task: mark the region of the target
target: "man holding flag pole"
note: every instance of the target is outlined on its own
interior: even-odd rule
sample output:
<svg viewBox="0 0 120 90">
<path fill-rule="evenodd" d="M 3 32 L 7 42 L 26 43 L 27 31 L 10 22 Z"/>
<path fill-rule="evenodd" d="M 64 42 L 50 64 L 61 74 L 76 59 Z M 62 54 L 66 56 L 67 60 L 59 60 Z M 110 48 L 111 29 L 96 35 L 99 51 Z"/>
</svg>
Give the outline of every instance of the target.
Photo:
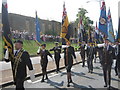
<svg viewBox="0 0 120 90">
<path fill-rule="evenodd" d="M 41 43 L 40 36 L 40 25 L 39 20 L 37 14 L 37 10 L 36 12 L 36 18 L 35 22 L 36 28 L 36 38 L 35 42 L 40 46 L 38 50 L 37 49 L 37 54 L 40 55 L 41 59 L 40 58 L 40 62 L 42 69 L 42 78 L 41 82 L 44 82 L 45 79 L 49 80 L 48 79 L 47 70 L 48 60 L 48 56 L 50 56 L 54 62 L 54 60 L 52 56 L 48 50 L 46 50 L 46 44 L 41 44 L 40 41 Z M 44 80 L 45 75 L 46 77 Z"/>
<path fill-rule="evenodd" d="M 70 36 L 70 27 L 68 19 L 66 10 L 65 6 L 65 2 L 63 5 L 63 9 L 62 24 L 61 36 L 62 38 L 62 48 L 64 48 L 64 62 L 66 67 L 67 73 L 67 80 L 68 82 L 67 87 L 70 87 L 70 83 L 72 83 L 73 82 L 71 76 L 71 70 L 73 63 L 73 56 L 76 61 L 76 57 L 74 49 L 71 45 L 70 40 L 69 42 Z"/>
<path fill-rule="evenodd" d="M 99 21 L 99 29 L 104 35 L 104 43 L 102 47 L 98 49 L 102 51 L 101 56 L 101 61 L 103 72 L 105 85 L 103 86 L 106 87 L 111 88 L 111 69 L 113 61 L 114 49 L 110 44 L 109 41 L 110 43 L 110 38 L 108 38 L 110 34 L 111 33 L 107 32 L 111 30 L 108 30 L 108 25 L 111 25 L 109 24 L 108 24 L 108 20 L 106 20 L 109 19 L 110 22 L 110 18 L 111 19 L 109 15 L 108 14 L 109 18 L 108 18 L 107 18 L 106 13 L 106 8 L 105 1 L 103 0 L 101 10 Z M 110 26 L 109 29 L 111 29 Z"/>
<path fill-rule="evenodd" d="M 16 90 L 24 90 L 24 81 L 27 75 L 27 69 L 26 67 L 27 65 L 30 71 L 30 77 L 32 80 L 32 82 L 34 78 L 33 67 L 28 52 L 23 49 L 23 42 L 19 40 L 18 39 L 15 43 L 15 51 L 14 49 L 11 36 L 10 28 L 8 18 L 7 4 L 7 0 L 3 0 L 2 3 L 2 20 L 3 28 L 2 26 L 3 34 L 3 38 L 5 50 L 5 58 L 4 56 L 5 61 L 9 62 L 10 60 L 11 62 L 11 63 L 13 75 L 14 84 L 16 85 Z"/>
</svg>

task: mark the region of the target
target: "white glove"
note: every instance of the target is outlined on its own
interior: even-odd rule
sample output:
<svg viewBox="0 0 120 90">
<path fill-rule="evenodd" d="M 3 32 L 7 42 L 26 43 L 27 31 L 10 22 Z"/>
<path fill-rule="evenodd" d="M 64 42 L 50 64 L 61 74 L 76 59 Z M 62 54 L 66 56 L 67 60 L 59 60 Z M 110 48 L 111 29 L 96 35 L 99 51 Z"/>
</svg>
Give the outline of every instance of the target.
<svg viewBox="0 0 120 90">
<path fill-rule="evenodd" d="M 62 49 L 67 48 L 69 46 L 65 45 L 62 45 Z"/>
<path fill-rule="evenodd" d="M 9 54 L 8 47 L 5 53 L 4 59 L 9 59 Z"/>
<path fill-rule="evenodd" d="M 104 47 L 104 43 L 102 44 L 97 44 L 98 47 L 101 48 L 99 47 Z"/>
<path fill-rule="evenodd" d="M 35 74 L 34 70 L 30 70 L 29 72 L 31 81 L 34 82 L 35 80 L 34 72 Z"/>
<path fill-rule="evenodd" d="M 37 53 L 39 53 L 41 48 L 40 46 L 39 49 L 38 48 Z"/>
</svg>

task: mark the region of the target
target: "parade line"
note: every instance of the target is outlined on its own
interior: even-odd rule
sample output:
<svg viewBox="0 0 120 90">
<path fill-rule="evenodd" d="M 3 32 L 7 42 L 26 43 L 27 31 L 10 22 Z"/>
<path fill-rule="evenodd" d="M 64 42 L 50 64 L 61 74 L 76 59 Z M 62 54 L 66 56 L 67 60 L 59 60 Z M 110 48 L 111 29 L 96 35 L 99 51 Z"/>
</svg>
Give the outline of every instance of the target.
<svg viewBox="0 0 120 90">
<path fill-rule="evenodd" d="M 7 86 L 13 85 L 13 81 L 5 82 L 5 83 L 3 83 L 0 85 L 1 87 L 7 87 Z M 38 60 L 38 57 L 34 57 L 34 58 L 33 57 L 31 59 L 32 60 L 32 63 L 34 66 L 35 64 L 39 64 L 39 62 L 40 60 Z M 73 65 L 75 65 L 81 63 L 80 55 L 79 52 L 76 52 L 77 60 L 79 61 L 77 63 L 74 61 L 74 64 Z M 63 57 L 65 55 L 61 54 L 61 62 L 62 62 L 62 64 L 60 68 L 60 70 L 63 69 L 66 67 L 63 65 L 64 63 L 63 63 L 64 62 Z M 56 67 L 52 69 L 50 71 L 48 66 L 48 70 L 47 73 L 51 73 L 56 71 Z M 35 77 L 38 77 L 42 75 L 41 71 L 40 73 L 35 73 Z M 28 83 L 30 78 L 29 75 L 27 76 L 26 80 L 28 80 Z M 49 62 L 54 63 L 49 59 Z M 40 59 L 40 58 L 39 58 Z M 55 66 L 55 65 L 54 65 Z"/>
</svg>

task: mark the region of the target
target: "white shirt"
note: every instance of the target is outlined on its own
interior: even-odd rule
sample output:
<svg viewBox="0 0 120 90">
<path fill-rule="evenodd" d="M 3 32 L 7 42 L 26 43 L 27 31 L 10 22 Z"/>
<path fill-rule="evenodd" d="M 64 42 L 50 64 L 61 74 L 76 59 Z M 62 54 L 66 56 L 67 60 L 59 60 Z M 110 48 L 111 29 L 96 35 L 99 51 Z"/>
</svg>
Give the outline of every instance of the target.
<svg viewBox="0 0 120 90">
<path fill-rule="evenodd" d="M 14 56 L 17 52 L 18 55 L 18 53 L 21 49 L 17 50 L 14 50 Z"/>
</svg>

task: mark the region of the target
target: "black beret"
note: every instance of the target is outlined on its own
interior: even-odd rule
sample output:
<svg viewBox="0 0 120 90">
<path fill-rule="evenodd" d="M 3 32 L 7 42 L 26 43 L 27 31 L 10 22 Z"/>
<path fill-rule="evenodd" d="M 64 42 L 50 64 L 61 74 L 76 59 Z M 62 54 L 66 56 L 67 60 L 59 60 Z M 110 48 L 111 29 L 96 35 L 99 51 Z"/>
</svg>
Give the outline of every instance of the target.
<svg viewBox="0 0 120 90">
<path fill-rule="evenodd" d="M 19 43 L 23 44 L 23 41 L 19 40 L 18 40 L 13 43 Z"/>
<path fill-rule="evenodd" d="M 60 44 L 57 42 L 55 42 L 55 44 Z"/>
<path fill-rule="evenodd" d="M 105 40 L 109 41 L 109 39 L 107 37 Z"/>
<path fill-rule="evenodd" d="M 41 46 L 45 46 L 46 48 L 46 44 L 42 44 Z"/>
</svg>

